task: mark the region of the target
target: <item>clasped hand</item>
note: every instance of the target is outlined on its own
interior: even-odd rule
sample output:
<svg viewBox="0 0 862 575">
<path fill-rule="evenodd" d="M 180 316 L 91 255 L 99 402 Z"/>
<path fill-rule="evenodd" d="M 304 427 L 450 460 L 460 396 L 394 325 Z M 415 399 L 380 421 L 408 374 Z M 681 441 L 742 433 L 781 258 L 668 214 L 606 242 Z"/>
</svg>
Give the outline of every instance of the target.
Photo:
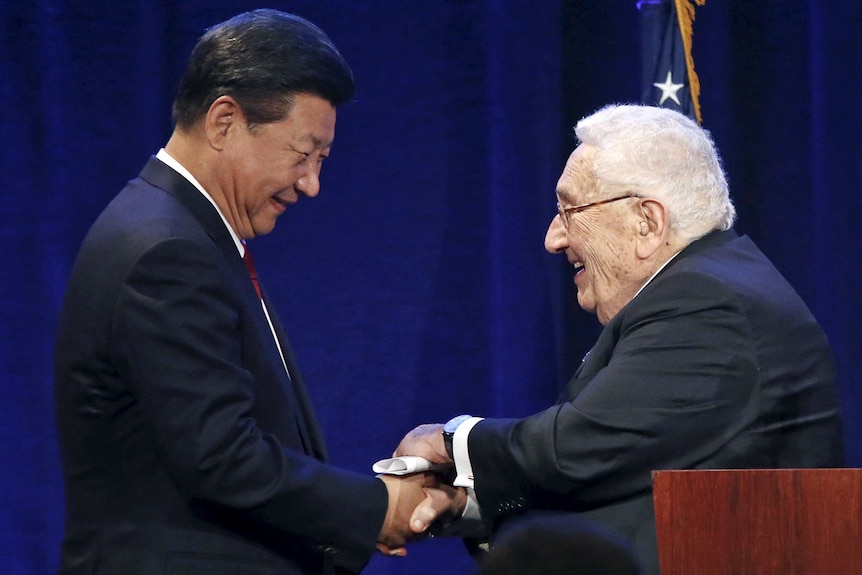
<svg viewBox="0 0 862 575">
<path fill-rule="evenodd" d="M 378 477 L 386 484 L 389 495 L 389 506 L 384 524 L 379 536 L 377 547 L 385 555 L 406 556 L 406 543 L 428 537 L 432 525 L 441 525 L 460 517 L 466 504 L 466 493 L 464 489 L 451 486 L 447 477 L 437 473 L 416 473 L 402 476 L 382 475 Z M 405 436 L 392 456 L 415 455 L 421 456 L 434 463 L 451 463 L 443 445 L 440 430 L 442 425 L 421 425 Z"/>
</svg>

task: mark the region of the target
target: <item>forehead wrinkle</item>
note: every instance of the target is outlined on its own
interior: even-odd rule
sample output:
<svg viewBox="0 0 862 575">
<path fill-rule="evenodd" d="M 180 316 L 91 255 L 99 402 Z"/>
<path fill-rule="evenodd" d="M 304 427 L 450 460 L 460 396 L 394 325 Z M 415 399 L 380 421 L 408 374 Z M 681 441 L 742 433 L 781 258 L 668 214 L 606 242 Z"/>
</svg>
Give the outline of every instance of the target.
<svg viewBox="0 0 862 575">
<path fill-rule="evenodd" d="M 592 168 L 592 157 L 590 154 L 582 155 L 571 162 L 568 162 L 564 170 L 564 176 L 560 181 L 562 185 L 558 185 L 557 194 L 563 199 L 572 204 L 585 202 L 587 197 L 596 190 L 592 182 L 595 182 L 595 178 Z M 583 197 L 579 199 L 575 198 L 576 191 L 580 191 Z"/>
</svg>

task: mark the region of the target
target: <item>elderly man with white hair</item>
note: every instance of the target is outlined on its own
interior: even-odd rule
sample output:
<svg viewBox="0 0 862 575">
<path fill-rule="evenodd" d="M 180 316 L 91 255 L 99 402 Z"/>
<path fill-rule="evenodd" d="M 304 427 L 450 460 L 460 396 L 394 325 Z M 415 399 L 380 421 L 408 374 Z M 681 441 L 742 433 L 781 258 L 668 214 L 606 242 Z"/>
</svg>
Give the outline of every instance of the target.
<svg viewBox="0 0 862 575">
<path fill-rule="evenodd" d="M 633 544 L 648 575 L 659 573 L 650 471 L 664 469 L 831 467 L 843 465 L 842 437 L 832 356 L 826 335 L 799 296 L 752 241 L 731 229 L 736 216 L 718 154 L 709 133 L 685 116 L 666 109 L 634 105 L 608 106 L 579 122 L 575 130 L 580 143 L 569 158 L 556 188 L 558 211 L 548 229 L 544 245 L 549 252 L 564 254 L 573 267 L 579 306 L 596 314 L 604 329 L 556 405 L 522 420 L 458 416 L 446 424 L 419 425 L 402 440 L 395 455 L 420 455 L 436 463 L 455 462 L 454 503 L 436 501 L 446 514 L 479 517 L 489 536 L 504 522 L 526 511 L 548 510 L 573 512 L 615 530 Z M 424 530 L 437 518 L 439 509 L 425 503 L 414 512 L 415 529 Z"/>
</svg>

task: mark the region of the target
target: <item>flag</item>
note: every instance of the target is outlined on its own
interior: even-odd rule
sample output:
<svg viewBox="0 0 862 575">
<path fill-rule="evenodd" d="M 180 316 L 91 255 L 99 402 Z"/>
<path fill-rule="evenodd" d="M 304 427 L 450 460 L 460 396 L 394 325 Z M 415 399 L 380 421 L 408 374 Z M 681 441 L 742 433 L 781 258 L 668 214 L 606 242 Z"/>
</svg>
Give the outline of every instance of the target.
<svg viewBox="0 0 862 575">
<path fill-rule="evenodd" d="M 669 108 L 682 112 L 701 124 L 701 114 L 699 101 L 700 87 L 691 52 L 692 38 L 692 26 L 695 16 L 695 4 L 703 6 L 706 0 L 641 0 L 637 4 L 642 16 L 642 71 L 643 87 L 642 102 Z"/>
</svg>

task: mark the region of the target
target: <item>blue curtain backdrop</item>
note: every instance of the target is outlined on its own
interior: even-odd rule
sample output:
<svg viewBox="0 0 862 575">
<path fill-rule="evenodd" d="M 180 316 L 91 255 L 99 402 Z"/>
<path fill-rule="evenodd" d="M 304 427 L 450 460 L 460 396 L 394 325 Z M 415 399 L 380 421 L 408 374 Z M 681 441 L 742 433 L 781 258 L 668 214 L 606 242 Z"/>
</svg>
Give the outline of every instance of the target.
<svg viewBox="0 0 862 575">
<path fill-rule="evenodd" d="M 640 16 L 632 1 L 326 0 L 268 1 L 265 5 L 304 15 L 326 30 L 352 65 L 360 87 L 356 100 L 340 108 L 336 144 L 323 174 L 323 194 L 288 211 L 272 235 L 254 241 L 258 269 L 291 333 L 336 464 L 364 472 L 414 425 L 466 412 L 488 416 L 522 416 L 550 404 L 598 333 L 597 319 L 577 309 L 571 277 L 563 258 L 543 253 L 543 236 L 554 211 L 554 185 L 573 144 L 571 125 L 609 101 L 636 101 L 640 95 Z M 205 28 L 236 13 L 264 6 L 249 0 L 119 1 L 4 0 L 0 5 L 1 191 L 3 195 L 0 441 L 0 572 L 10 575 L 44 575 L 56 570 L 64 510 L 53 419 L 51 358 L 56 319 L 69 268 L 85 231 L 102 208 L 168 138 L 170 101 L 187 53 Z M 697 11 L 693 52 L 701 83 L 704 126 L 711 130 L 722 152 L 740 216 L 737 228 L 753 237 L 797 289 L 827 330 L 838 362 L 850 465 L 862 467 L 862 406 L 860 346 L 862 222 L 861 92 L 862 2 L 713 0 Z M 471 573 L 471 562 L 458 541 L 416 544 L 404 560 L 375 557 L 367 573 Z"/>
</svg>

